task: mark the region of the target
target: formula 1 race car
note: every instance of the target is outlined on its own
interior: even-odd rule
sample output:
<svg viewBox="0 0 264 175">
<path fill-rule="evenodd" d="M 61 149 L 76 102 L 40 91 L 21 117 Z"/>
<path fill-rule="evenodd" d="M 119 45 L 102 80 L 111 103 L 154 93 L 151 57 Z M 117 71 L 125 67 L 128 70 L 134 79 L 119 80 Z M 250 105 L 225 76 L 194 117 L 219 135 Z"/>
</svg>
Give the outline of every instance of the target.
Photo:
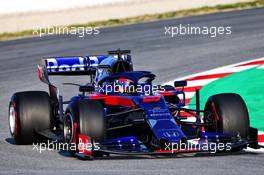
<svg viewBox="0 0 264 175">
<path fill-rule="evenodd" d="M 166 85 L 152 85 L 155 75 L 147 71 L 134 71 L 129 50 L 119 50 L 109 51 L 109 55 L 77 57 L 62 57 L 44 58 L 38 66 L 38 78 L 49 86 L 49 93 L 41 91 L 16 92 L 12 97 L 9 106 L 9 122 L 10 132 L 16 144 L 31 144 L 37 142 L 51 140 L 55 143 L 65 143 L 69 152 L 81 158 L 90 158 L 114 154 L 134 154 L 139 155 L 152 154 L 173 154 L 185 152 L 218 152 L 237 151 L 249 147 L 258 149 L 258 133 L 257 129 L 250 127 L 247 108 L 242 98 L 237 94 L 228 93 L 211 96 L 206 103 L 204 110 L 200 110 L 199 97 L 199 90 L 196 91 L 196 109 L 186 108 L 184 88 L 188 83 L 184 81 L 175 81 L 174 86 Z M 51 75 L 83 75 L 90 76 L 90 82 L 83 85 L 67 83 L 79 87 L 80 94 L 72 97 L 69 101 L 64 101 L 57 88 L 48 80 Z M 190 116 L 195 117 L 195 121 L 186 120 Z"/>
</svg>

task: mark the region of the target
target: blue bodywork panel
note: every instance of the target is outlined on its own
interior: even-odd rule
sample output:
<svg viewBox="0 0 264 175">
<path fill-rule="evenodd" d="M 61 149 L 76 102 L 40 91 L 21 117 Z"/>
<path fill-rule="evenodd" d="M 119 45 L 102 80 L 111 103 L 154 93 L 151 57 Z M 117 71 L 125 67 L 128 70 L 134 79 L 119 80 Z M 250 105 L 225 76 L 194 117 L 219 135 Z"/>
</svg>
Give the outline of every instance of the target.
<svg viewBox="0 0 264 175">
<path fill-rule="evenodd" d="M 143 109 L 144 109 L 146 116 L 146 120 L 157 139 L 159 140 L 163 139 L 169 142 L 179 142 L 182 138 L 186 138 L 185 134 L 182 131 L 175 121 L 175 120 L 171 114 L 168 107 L 165 102 L 164 96 L 160 96 L 160 100 L 155 102 L 143 102 L 143 97 L 139 97 L 133 98 L 133 99 L 137 106 L 138 106 Z"/>
<path fill-rule="evenodd" d="M 147 152 L 149 151 L 144 144 L 140 141 L 139 141 L 137 137 L 133 136 L 129 136 L 127 137 L 123 137 L 106 140 L 100 143 L 100 147 L 103 147 L 100 149 L 105 149 L 103 148 L 110 150 L 129 152 Z"/>
</svg>

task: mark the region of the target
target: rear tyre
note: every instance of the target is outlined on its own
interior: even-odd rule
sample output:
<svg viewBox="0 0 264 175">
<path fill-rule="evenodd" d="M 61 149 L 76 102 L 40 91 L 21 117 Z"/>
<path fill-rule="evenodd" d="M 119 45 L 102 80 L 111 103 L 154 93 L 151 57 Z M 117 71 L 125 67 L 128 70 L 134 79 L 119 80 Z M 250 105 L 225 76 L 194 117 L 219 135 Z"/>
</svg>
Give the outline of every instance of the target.
<svg viewBox="0 0 264 175">
<path fill-rule="evenodd" d="M 36 130 L 43 130 L 51 128 L 52 118 L 52 110 L 50 100 L 48 93 L 41 91 L 29 91 L 25 92 L 19 92 L 14 94 L 11 99 L 9 106 L 9 129 L 12 137 L 13 137 L 15 144 L 21 145 L 22 144 L 32 144 L 35 140 L 39 140 L 38 135 L 34 134 Z"/>
<path fill-rule="evenodd" d="M 225 94 L 220 94 L 212 96 L 209 98 L 205 106 L 205 111 L 204 122 L 209 124 L 213 124 L 210 126 L 206 126 L 205 129 L 206 132 L 215 132 L 234 135 L 238 135 L 242 138 L 247 138 L 249 134 L 249 117 L 247 108 L 245 103 L 242 98 L 237 94 L 231 93 L 227 93 Z M 231 150 L 233 151 L 238 151 L 244 148 L 242 147 Z"/>
<path fill-rule="evenodd" d="M 75 143 L 74 144 L 78 145 L 78 134 L 83 134 L 88 136 L 96 140 L 101 140 L 104 138 L 105 130 L 105 115 L 103 106 L 99 102 L 95 101 L 83 100 L 79 100 L 81 101 L 75 101 L 69 104 L 69 105 L 66 111 L 64 121 L 64 139 L 66 143 L 71 144 Z M 72 150 L 69 152 L 73 153 L 77 152 L 77 150 Z"/>
</svg>

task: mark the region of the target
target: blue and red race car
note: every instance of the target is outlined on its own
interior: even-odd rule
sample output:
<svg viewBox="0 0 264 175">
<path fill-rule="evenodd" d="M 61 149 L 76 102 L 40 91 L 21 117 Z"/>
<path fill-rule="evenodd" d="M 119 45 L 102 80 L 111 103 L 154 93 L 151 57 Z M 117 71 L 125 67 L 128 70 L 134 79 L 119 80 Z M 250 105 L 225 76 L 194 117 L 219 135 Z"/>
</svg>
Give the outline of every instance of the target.
<svg viewBox="0 0 264 175">
<path fill-rule="evenodd" d="M 114 154 L 174 154 L 182 152 L 215 152 L 238 151 L 246 147 L 259 148 L 258 143 L 257 129 L 250 127 L 247 108 L 242 98 L 237 94 L 228 93 L 215 95 L 209 98 L 203 111 L 199 107 L 199 90 L 196 91 L 196 109 L 186 108 L 184 86 L 188 85 L 186 81 L 175 81 L 174 86 L 164 85 L 152 85 L 155 75 L 147 71 L 134 71 L 130 52 L 130 50 L 119 50 L 109 51 L 108 55 L 77 57 L 62 57 L 44 58 L 38 66 L 38 77 L 49 86 L 49 93 L 42 91 L 35 91 L 17 92 L 12 96 L 9 106 L 9 124 L 10 132 L 16 144 L 30 144 L 42 141 L 51 141 L 67 144 L 67 150 L 74 155 L 83 158 L 90 158 Z M 85 75 L 90 77 L 90 82 L 80 85 L 71 83 L 67 84 L 79 86 L 81 94 L 74 96 L 68 101 L 64 101 L 63 97 L 59 95 L 57 87 L 50 82 L 49 77 L 55 75 Z M 191 122 L 187 120 L 187 113 L 197 119 Z"/>
</svg>

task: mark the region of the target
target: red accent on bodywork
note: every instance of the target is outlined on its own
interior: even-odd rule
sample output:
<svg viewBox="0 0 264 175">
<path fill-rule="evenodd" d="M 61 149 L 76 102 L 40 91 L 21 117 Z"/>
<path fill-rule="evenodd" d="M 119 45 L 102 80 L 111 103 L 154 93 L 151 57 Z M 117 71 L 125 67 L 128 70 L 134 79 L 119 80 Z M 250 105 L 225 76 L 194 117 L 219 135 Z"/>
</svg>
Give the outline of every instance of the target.
<svg viewBox="0 0 264 175">
<path fill-rule="evenodd" d="M 130 82 L 132 81 L 126 78 L 120 78 L 117 80 L 125 82 Z"/>
<path fill-rule="evenodd" d="M 105 99 L 106 95 L 102 94 L 88 94 L 87 97 L 88 95 L 89 99 L 95 100 L 100 99 Z"/>
<path fill-rule="evenodd" d="M 258 142 L 264 142 L 264 135 L 262 134 L 263 135 L 258 135 Z"/>
<path fill-rule="evenodd" d="M 84 154 L 85 156 L 92 157 L 92 141 L 91 137 L 88 136 L 83 134 L 78 134 L 78 149 L 80 154 Z"/>
<path fill-rule="evenodd" d="M 135 107 L 135 105 L 133 101 L 131 99 L 123 97 L 115 96 L 107 96 L 105 99 L 105 104 L 110 105 L 118 105 L 131 107 Z"/>
<path fill-rule="evenodd" d="M 174 92 L 172 91 L 163 91 L 165 92 L 160 92 L 158 93 L 164 96 L 170 96 L 174 95 Z"/>
<path fill-rule="evenodd" d="M 151 96 L 153 97 L 149 96 L 151 97 L 146 96 L 143 98 L 143 102 L 155 102 L 160 101 L 160 96 Z"/>
<path fill-rule="evenodd" d="M 38 77 L 41 81 L 43 78 L 43 69 L 40 67 L 38 67 Z"/>
<path fill-rule="evenodd" d="M 130 99 L 125 97 L 117 96 L 109 96 L 102 94 L 91 94 L 93 95 L 89 95 L 88 97 L 93 100 L 102 100 L 103 103 L 107 105 L 118 105 L 130 107 L 135 107 L 135 106 L 134 102 Z"/>
</svg>

